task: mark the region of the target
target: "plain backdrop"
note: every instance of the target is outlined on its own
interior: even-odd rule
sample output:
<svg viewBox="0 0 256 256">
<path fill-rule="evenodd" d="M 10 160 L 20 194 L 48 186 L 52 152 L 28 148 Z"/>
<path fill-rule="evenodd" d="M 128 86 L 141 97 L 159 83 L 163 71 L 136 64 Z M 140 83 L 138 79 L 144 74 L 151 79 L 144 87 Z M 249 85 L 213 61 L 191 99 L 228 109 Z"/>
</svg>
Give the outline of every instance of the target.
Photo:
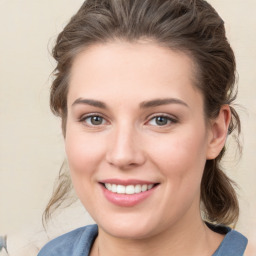
<svg viewBox="0 0 256 256">
<path fill-rule="evenodd" d="M 0 0 L 0 235 L 7 234 L 11 235 L 42 230 L 41 221 L 42 212 L 51 194 L 54 182 L 65 155 L 60 125 L 60 120 L 52 115 L 49 109 L 49 90 L 52 79 L 50 75 L 56 65 L 50 55 L 51 50 L 57 35 L 80 6 L 83 1 L 79 0 Z M 239 93 L 237 101 L 238 109 L 242 119 L 242 127 L 243 155 L 239 162 L 231 141 L 230 148 L 233 153 L 228 155 L 224 162 L 227 172 L 239 185 L 239 196 L 241 208 L 241 214 L 237 229 L 247 236 L 256 243 L 256 150 L 256 98 L 256 0 L 211 0 L 210 3 L 214 6 L 225 21 L 228 37 L 235 52 L 237 60 L 237 68 L 239 75 Z M 60 214 L 56 214 L 49 228 L 52 232 L 48 233 L 48 238 L 93 221 L 78 202 Z"/>
</svg>

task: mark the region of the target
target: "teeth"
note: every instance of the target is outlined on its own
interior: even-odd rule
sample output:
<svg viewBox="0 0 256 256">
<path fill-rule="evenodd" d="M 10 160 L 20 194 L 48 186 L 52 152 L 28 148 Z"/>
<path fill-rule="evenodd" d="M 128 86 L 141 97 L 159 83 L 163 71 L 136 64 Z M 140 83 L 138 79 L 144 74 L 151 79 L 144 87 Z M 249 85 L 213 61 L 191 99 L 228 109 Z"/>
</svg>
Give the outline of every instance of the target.
<svg viewBox="0 0 256 256">
<path fill-rule="evenodd" d="M 153 185 L 154 184 L 151 184 L 147 186 L 148 191 L 149 190 L 152 189 Z"/>
<path fill-rule="evenodd" d="M 121 185 L 117 185 L 117 193 L 120 194 L 124 194 L 126 190 L 125 186 Z"/>
<path fill-rule="evenodd" d="M 145 192 L 147 189 L 147 185 L 142 185 L 142 189 L 141 187 L 142 192 Z"/>
<path fill-rule="evenodd" d="M 134 194 L 135 192 L 135 187 L 132 185 L 128 185 L 127 187 L 126 185 L 125 192 L 127 194 Z"/>
<path fill-rule="evenodd" d="M 135 193 L 140 193 L 141 191 L 141 185 L 136 185 L 135 188 Z"/>
<path fill-rule="evenodd" d="M 114 193 L 123 194 L 128 194 L 130 195 L 138 193 L 144 192 L 153 188 L 153 184 L 148 184 L 150 185 L 145 184 L 139 185 L 141 184 L 133 185 L 129 185 L 125 186 L 123 185 L 119 185 L 107 183 L 105 183 L 105 188 Z"/>
<path fill-rule="evenodd" d="M 115 193 L 117 192 L 117 185 L 115 184 L 111 184 L 113 185 L 109 184 L 111 185 L 111 189 L 108 189 L 111 191 Z"/>
<path fill-rule="evenodd" d="M 112 191 L 112 185 L 110 183 L 106 183 L 105 185 L 108 190 Z"/>
</svg>

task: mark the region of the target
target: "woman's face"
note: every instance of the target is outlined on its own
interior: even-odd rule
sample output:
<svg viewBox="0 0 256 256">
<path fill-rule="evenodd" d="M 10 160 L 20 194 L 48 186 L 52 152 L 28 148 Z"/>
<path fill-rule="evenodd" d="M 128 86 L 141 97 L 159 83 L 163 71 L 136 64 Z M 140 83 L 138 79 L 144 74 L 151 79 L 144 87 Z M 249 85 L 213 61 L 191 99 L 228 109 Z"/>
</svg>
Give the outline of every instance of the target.
<svg viewBox="0 0 256 256">
<path fill-rule="evenodd" d="M 81 53 L 77 56 L 72 66 L 68 99 L 68 114 L 66 132 L 65 145 L 73 183 L 80 200 L 99 226 L 100 230 L 117 237 L 134 238 L 146 238 L 171 229 L 179 225 L 185 225 L 191 221 L 200 218 L 199 204 L 200 200 L 200 185 L 205 163 L 209 153 L 209 145 L 212 134 L 205 122 L 203 108 L 203 98 L 200 92 L 194 87 L 194 69 L 192 60 L 185 54 L 161 47 L 151 42 L 128 43 L 124 42 L 115 42 L 111 43 L 95 45 Z"/>
</svg>

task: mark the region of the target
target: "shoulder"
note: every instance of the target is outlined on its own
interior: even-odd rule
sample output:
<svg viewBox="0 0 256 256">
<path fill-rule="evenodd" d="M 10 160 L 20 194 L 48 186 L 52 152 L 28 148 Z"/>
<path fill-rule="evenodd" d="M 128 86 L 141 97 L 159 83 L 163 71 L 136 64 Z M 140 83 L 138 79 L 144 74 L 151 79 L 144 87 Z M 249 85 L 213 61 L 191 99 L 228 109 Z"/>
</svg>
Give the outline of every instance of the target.
<svg viewBox="0 0 256 256">
<path fill-rule="evenodd" d="M 97 225 L 87 225 L 89 226 L 82 227 L 60 236 L 54 239 L 45 245 L 40 251 L 38 255 L 39 256 L 82 256 L 88 255 L 91 247 L 98 233 L 98 229 Z"/>
<path fill-rule="evenodd" d="M 247 238 L 240 233 L 227 227 L 218 227 L 218 230 L 222 229 L 226 234 L 222 242 L 216 251 L 213 255 L 214 256 L 243 256 L 248 242 Z"/>
</svg>

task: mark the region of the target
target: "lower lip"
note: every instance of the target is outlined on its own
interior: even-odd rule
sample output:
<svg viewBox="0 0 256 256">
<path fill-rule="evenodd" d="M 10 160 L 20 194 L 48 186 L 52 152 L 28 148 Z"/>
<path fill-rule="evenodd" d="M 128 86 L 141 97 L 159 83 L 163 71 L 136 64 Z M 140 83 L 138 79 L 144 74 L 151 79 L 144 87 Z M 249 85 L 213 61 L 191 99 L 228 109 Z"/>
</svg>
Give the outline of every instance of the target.
<svg viewBox="0 0 256 256">
<path fill-rule="evenodd" d="M 114 193 L 108 190 L 103 186 L 102 185 L 103 192 L 107 200 L 114 204 L 118 206 L 125 207 L 131 207 L 136 205 L 140 203 L 149 197 L 154 192 L 156 187 L 154 187 L 151 189 L 144 192 L 139 193 L 130 195 L 128 194 L 122 194 Z"/>
</svg>

